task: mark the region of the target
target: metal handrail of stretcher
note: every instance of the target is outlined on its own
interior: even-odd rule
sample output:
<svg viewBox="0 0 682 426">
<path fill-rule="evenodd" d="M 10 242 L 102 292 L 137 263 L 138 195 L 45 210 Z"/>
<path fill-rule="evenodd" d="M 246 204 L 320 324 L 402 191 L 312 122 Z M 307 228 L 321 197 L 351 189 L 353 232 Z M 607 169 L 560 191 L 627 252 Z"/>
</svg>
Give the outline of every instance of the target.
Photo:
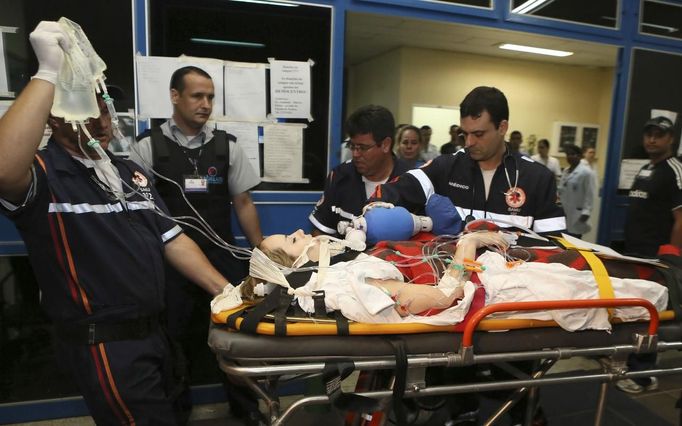
<svg viewBox="0 0 682 426">
<path fill-rule="evenodd" d="M 532 378 L 473 384 L 435 386 L 424 388 L 416 386 L 406 389 L 404 397 L 409 398 L 510 389 L 520 389 L 521 393 L 536 387 L 572 383 L 602 382 L 594 425 L 601 424 L 608 382 L 629 378 L 634 378 L 682 374 L 682 368 L 658 369 L 629 372 L 625 370 L 599 374 L 589 374 L 566 377 L 542 378 L 544 374 L 556 360 L 580 356 L 590 357 L 615 355 L 622 356 L 632 353 L 661 352 L 671 350 L 682 350 L 682 342 L 657 342 L 659 315 L 652 303 L 644 299 L 629 298 L 623 299 L 557 300 L 532 302 L 511 302 L 488 305 L 475 312 L 465 326 L 459 353 L 408 355 L 408 368 L 422 368 L 438 366 L 460 367 L 469 365 L 544 359 L 550 361 L 545 364 L 544 371 L 534 374 Z M 650 318 L 646 335 L 634 335 L 632 345 L 615 345 L 585 348 L 564 348 L 490 354 L 474 354 L 473 335 L 478 325 L 485 317 L 497 312 L 578 309 L 611 308 L 623 306 L 639 306 L 647 309 Z M 254 377 L 311 374 L 321 373 L 326 362 L 298 363 L 264 366 L 238 366 L 229 364 L 219 356 L 220 367 L 227 375 Z M 270 409 L 272 425 L 280 425 L 302 406 L 329 403 L 327 395 L 305 397 L 293 403 L 280 415 L 273 411 L 279 411 L 279 404 L 271 399 L 251 380 L 247 380 L 248 385 L 266 400 Z M 393 356 L 382 356 L 353 362 L 357 370 L 379 370 L 395 368 L 396 362 Z M 358 395 L 376 398 L 391 397 L 392 390 L 359 392 Z M 495 418 L 504 413 L 509 407 L 503 407 Z"/>
</svg>

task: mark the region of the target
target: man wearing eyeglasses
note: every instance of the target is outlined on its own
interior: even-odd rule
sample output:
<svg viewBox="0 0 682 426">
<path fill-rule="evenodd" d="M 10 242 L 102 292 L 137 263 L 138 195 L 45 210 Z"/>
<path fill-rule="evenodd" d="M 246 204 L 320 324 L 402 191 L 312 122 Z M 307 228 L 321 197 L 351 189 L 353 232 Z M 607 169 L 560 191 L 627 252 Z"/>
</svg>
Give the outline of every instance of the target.
<svg viewBox="0 0 682 426">
<path fill-rule="evenodd" d="M 332 211 L 332 207 L 339 207 L 346 212 L 359 216 L 369 197 L 379 185 L 395 178 L 409 169 L 407 165 L 393 155 L 393 136 L 395 125 L 392 113 L 383 106 L 367 105 L 356 110 L 346 121 L 346 131 L 350 138 L 348 146 L 352 156 L 351 160 L 341 164 L 331 171 L 326 179 L 324 194 L 308 218 L 315 227 L 313 235 L 325 234 L 334 235 L 338 234 L 337 223 L 343 219 L 339 214 Z"/>
</svg>

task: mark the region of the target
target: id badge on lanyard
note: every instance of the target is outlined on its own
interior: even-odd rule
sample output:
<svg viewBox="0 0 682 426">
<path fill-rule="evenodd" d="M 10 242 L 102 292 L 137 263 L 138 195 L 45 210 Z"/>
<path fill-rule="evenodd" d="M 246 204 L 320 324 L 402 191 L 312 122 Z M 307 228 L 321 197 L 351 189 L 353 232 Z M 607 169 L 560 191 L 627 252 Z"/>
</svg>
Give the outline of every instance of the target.
<svg viewBox="0 0 682 426">
<path fill-rule="evenodd" d="M 194 173 L 190 175 L 183 175 L 183 187 L 185 193 L 204 193 L 208 192 L 208 183 L 206 177 L 198 175 L 198 159 L 194 159 L 194 161 L 190 160 L 194 166 Z"/>
<path fill-rule="evenodd" d="M 196 175 L 183 175 L 183 187 L 185 193 L 203 193 L 208 192 L 208 183 L 206 178 L 202 176 Z"/>
</svg>

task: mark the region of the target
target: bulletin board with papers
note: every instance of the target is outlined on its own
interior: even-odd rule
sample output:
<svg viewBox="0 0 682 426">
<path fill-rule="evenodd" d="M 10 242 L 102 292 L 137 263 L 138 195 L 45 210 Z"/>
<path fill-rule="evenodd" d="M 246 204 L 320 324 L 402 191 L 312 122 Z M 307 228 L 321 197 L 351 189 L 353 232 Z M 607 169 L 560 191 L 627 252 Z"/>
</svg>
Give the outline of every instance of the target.
<svg viewBox="0 0 682 426">
<path fill-rule="evenodd" d="M 239 143 L 263 182 L 255 189 L 277 191 L 322 190 L 327 170 L 329 136 L 330 38 L 331 8 L 306 5 L 286 7 L 200 0 L 195 2 L 150 0 L 150 48 L 147 55 L 136 60 L 140 116 L 166 120 L 172 110 L 168 94 L 168 84 L 172 71 L 186 64 L 198 65 L 212 76 L 216 92 L 211 120 L 216 127 L 236 136 Z"/>
</svg>

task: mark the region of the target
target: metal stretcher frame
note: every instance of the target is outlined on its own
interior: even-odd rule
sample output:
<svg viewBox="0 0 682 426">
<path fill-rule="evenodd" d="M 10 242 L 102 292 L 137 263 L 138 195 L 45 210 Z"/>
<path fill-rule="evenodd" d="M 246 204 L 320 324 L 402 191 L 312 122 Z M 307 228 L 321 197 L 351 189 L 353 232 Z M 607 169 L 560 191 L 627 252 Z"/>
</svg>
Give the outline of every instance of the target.
<svg viewBox="0 0 682 426">
<path fill-rule="evenodd" d="M 593 382 L 602 384 L 596 406 L 595 425 L 602 422 L 609 382 L 626 378 L 653 377 L 682 374 L 682 366 L 629 372 L 624 363 L 630 353 L 662 352 L 682 349 L 682 322 L 675 320 L 668 310 L 660 314 L 671 321 L 659 322 L 659 314 L 651 303 L 642 299 L 602 299 L 596 300 L 524 302 L 489 305 L 474 313 L 462 333 L 441 332 L 397 335 L 406 342 L 408 379 L 404 397 L 409 398 L 510 389 L 517 389 L 484 424 L 492 424 L 527 393 L 532 401 L 537 387 L 560 384 Z M 320 374 L 329 362 L 352 360 L 356 370 L 364 371 L 396 369 L 396 361 L 393 349 L 384 336 L 368 335 L 334 336 L 275 336 L 251 335 L 230 330 L 224 325 L 213 323 L 209 333 L 209 345 L 216 354 L 220 367 L 232 381 L 247 385 L 266 403 L 271 425 L 282 425 L 302 406 L 330 403 L 327 394 L 301 397 L 282 412 L 276 391 L 281 377 L 307 378 Z M 485 317 L 495 312 L 510 311 L 641 306 L 649 311 L 650 321 L 614 324 L 612 332 L 591 330 L 571 332 L 555 327 L 513 329 L 503 332 L 482 331 L 496 328 L 485 324 Z M 505 363 L 525 360 L 538 360 L 540 366 L 528 377 L 492 382 L 426 386 L 423 374 L 427 367 L 464 367 L 479 364 Z M 543 377 L 557 360 L 571 358 L 576 356 L 592 358 L 611 357 L 614 361 L 600 373 L 579 374 L 557 377 Z M 382 398 L 392 396 L 391 388 L 357 393 L 364 396 Z M 533 416 L 528 411 L 526 422 Z"/>
</svg>

